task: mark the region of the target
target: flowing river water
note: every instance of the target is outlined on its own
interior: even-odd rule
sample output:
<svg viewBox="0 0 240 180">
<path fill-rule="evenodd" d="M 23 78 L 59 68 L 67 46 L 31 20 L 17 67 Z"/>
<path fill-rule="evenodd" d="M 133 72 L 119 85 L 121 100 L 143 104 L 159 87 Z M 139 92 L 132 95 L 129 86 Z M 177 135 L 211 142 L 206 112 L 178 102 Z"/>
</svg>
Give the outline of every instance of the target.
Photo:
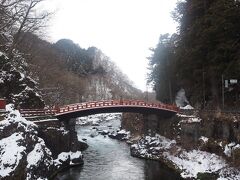
<svg viewBox="0 0 240 180">
<path fill-rule="evenodd" d="M 181 179 L 179 175 L 170 169 L 156 161 L 146 160 L 135 158 L 130 155 L 130 147 L 124 142 L 109 138 L 108 136 L 98 135 L 92 138 L 90 135 L 96 134 L 93 126 L 76 126 L 76 130 L 79 139 L 87 139 L 86 141 L 89 146 L 88 149 L 83 152 L 84 158 L 84 166 L 74 167 L 60 173 L 56 178 L 56 180 L 174 180 Z M 101 130 L 108 129 L 111 123 L 111 129 L 117 129 L 120 125 L 120 119 L 113 119 L 113 120 L 99 124 L 101 125 L 96 127 Z"/>
</svg>

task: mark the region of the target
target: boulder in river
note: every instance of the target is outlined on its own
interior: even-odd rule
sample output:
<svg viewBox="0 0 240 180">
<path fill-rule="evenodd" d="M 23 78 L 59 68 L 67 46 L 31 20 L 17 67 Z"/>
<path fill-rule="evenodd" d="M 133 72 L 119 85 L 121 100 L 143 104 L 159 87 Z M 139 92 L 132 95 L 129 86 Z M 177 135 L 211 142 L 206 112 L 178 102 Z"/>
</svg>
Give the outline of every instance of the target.
<svg viewBox="0 0 240 180">
<path fill-rule="evenodd" d="M 130 132 L 128 132 L 124 130 L 120 130 L 120 131 L 110 133 L 108 136 L 113 139 L 122 140 L 128 140 L 130 136 Z"/>
</svg>

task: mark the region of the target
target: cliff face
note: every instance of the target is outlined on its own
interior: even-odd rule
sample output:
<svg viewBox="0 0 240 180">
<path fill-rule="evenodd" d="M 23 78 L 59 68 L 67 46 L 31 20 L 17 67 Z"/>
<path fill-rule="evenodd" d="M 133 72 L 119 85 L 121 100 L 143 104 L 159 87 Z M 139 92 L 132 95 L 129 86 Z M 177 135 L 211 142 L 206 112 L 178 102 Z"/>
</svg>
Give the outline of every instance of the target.
<svg viewBox="0 0 240 180">
<path fill-rule="evenodd" d="M 0 121 L 0 179 L 8 180 L 31 179 L 46 179 L 59 170 L 72 164 L 83 164 L 82 157 L 80 150 L 86 148 L 86 145 L 80 143 L 70 136 L 70 132 L 63 127 L 60 127 L 60 123 L 41 125 L 37 125 L 21 117 L 18 111 L 9 106 L 7 110 L 9 111 L 4 120 Z M 78 144 L 78 150 L 72 151 L 72 140 L 75 140 L 74 144 Z"/>
<path fill-rule="evenodd" d="M 0 97 L 5 98 L 7 98 L 6 99 L 8 103 L 13 103 L 18 106 L 22 108 L 40 108 L 44 107 L 44 103 L 37 89 L 37 84 L 33 79 L 26 75 L 26 72 L 23 67 L 25 59 L 21 57 L 21 55 L 16 56 L 17 52 L 14 58 L 10 60 L 6 55 L 1 52 L 0 53 L 0 70 L 1 68 L 0 75 Z"/>
</svg>

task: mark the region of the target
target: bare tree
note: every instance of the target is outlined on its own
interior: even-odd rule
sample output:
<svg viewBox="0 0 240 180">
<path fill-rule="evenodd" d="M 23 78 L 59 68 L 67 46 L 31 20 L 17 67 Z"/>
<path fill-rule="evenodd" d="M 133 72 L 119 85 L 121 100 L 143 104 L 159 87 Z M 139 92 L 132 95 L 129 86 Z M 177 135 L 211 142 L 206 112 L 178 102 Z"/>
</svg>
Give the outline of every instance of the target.
<svg viewBox="0 0 240 180">
<path fill-rule="evenodd" d="M 8 52 L 11 58 L 11 56 L 13 51 L 16 46 L 24 37 L 24 32 L 28 32 L 35 33 L 39 32 L 43 27 L 45 27 L 52 13 L 47 12 L 39 9 L 39 4 L 46 0 L 1 0 L 0 3 L 0 33 L 8 34 L 7 35 L 8 37 L 10 42 L 8 45 Z"/>
</svg>

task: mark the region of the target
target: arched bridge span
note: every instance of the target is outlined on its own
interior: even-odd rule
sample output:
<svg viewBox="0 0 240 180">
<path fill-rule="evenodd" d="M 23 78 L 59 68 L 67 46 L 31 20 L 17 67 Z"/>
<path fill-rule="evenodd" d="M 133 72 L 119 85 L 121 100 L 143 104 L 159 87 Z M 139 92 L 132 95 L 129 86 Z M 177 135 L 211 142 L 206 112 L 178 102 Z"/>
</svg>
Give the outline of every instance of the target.
<svg viewBox="0 0 240 180">
<path fill-rule="evenodd" d="M 169 105 L 161 103 L 151 103 L 140 100 L 106 100 L 104 101 L 97 101 L 81 103 L 67 105 L 59 108 L 56 113 L 55 116 L 60 120 L 67 120 L 71 118 L 75 118 L 80 117 L 96 114 L 103 113 L 128 112 L 138 113 L 145 114 L 157 114 L 162 117 L 164 118 L 168 118 L 176 114 L 179 110 L 176 106 L 172 105 Z"/>
</svg>

